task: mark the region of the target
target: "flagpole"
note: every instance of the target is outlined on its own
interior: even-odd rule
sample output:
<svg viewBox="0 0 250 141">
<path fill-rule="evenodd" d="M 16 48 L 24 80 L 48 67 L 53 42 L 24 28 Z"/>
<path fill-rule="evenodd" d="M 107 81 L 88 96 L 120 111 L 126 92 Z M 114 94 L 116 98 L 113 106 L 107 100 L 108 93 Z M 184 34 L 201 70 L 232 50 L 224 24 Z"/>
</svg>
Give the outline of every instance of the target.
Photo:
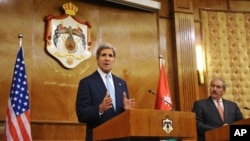
<svg viewBox="0 0 250 141">
<path fill-rule="evenodd" d="M 6 112 L 6 119 L 5 132 L 4 141 L 32 141 L 31 131 L 30 118 L 30 114 L 29 95 L 27 83 L 26 72 L 23 53 L 22 42 L 23 36 L 22 34 L 18 34 L 19 42 L 19 49 L 17 54 L 16 61 L 14 68 L 13 78 L 11 86 L 7 109 Z"/>
<path fill-rule="evenodd" d="M 23 34 L 22 36 L 22 34 L 18 34 L 19 42 L 19 47 L 23 46 L 22 45 Z"/>
<path fill-rule="evenodd" d="M 159 70 L 160 70 L 162 63 L 163 56 L 160 54 L 158 58 L 159 58 Z"/>
</svg>

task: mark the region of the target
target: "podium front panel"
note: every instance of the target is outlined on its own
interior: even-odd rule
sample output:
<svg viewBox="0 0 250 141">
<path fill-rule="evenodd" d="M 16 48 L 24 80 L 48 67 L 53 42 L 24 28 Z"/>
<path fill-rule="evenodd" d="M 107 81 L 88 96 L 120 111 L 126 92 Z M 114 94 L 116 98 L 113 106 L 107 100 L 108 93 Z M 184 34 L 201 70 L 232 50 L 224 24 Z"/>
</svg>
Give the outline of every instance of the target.
<svg viewBox="0 0 250 141">
<path fill-rule="evenodd" d="M 128 110 L 106 122 L 94 129 L 93 134 L 94 141 L 101 140 L 127 139 L 137 138 L 139 140 L 140 138 L 152 140 L 156 139 L 175 138 L 197 139 L 196 127 L 195 114 L 191 112 L 171 111 L 156 110 L 146 109 L 134 109 L 132 110 Z M 163 124 L 165 120 L 170 121 L 173 130 L 168 133 L 163 129 Z"/>
</svg>

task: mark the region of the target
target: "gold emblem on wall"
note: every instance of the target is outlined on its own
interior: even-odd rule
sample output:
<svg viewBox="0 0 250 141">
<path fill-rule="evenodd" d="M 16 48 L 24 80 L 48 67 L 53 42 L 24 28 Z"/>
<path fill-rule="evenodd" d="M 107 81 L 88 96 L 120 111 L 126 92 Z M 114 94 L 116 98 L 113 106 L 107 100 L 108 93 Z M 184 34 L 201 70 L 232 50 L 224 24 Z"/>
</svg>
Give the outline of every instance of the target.
<svg viewBox="0 0 250 141">
<path fill-rule="evenodd" d="M 63 5 L 63 7 L 65 14 L 58 16 L 48 15 L 46 18 L 47 23 L 46 32 L 46 48 L 49 53 L 58 60 L 59 60 L 61 64 L 65 67 L 69 69 L 75 68 L 78 65 L 85 60 L 90 58 L 91 57 L 91 53 L 90 48 L 91 48 L 90 31 L 91 26 L 89 22 L 88 21 L 84 22 L 79 19 L 75 15 L 78 10 L 76 6 L 71 3 L 67 3 Z"/>
</svg>

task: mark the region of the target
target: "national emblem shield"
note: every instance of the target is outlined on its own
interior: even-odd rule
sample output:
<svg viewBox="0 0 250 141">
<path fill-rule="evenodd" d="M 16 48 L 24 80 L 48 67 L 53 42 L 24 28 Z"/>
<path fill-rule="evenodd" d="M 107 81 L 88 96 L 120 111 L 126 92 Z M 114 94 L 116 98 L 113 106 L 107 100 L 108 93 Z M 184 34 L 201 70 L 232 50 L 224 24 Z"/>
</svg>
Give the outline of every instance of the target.
<svg viewBox="0 0 250 141">
<path fill-rule="evenodd" d="M 173 121 L 168 118 L 167 118 L 163 120 L 163 128 L 162 126 L 163 130 L 167 133 L 170 133 L 173 129 L 173 124 L 172 126 L 173 123 L 171 122 Z"/>
<path fill-rule="evenodd" d="M 46 18 L 47 23 L 46 34 L 46 48 L 49 53 L 58 60 L 65 67 L 70 69 L 75 67 L 85 60 L 90 58 L 91 57 L 90 44 L 91 46 L 90 33 L 91 24 L 87 21 L 85 22 L 76 17 L 75 14 L 78 10 L 78 8 L 74 5 L 70 3 L 67 3 L 63 5 L 63 9 L 65 10 L 65 14 L 58 16 L 48 15 Z"/>
</svg>

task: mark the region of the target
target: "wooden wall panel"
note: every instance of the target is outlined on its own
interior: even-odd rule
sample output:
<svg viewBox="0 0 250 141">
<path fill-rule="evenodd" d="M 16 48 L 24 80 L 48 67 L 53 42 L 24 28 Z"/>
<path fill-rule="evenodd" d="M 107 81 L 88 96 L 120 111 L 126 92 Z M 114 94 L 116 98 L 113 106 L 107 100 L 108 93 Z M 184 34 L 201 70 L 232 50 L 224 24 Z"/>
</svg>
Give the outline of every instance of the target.
<svg viewBox="0 0 250 141">
<path fill-rule="evenodd" d="M 67 121 L 77 121 L 75 110 L 75 100 L 79 80 L 96 70 L 95 50 L 97 45 L 101 42 L 108 42 L 117 47 L 117 59 L 114 65 L 113 72 L 127 81 L 131 97 L 137 98 L 136 108 L 153 108 L 155 96 L 148 94 L 148 88 L 156 91 L 158 80 L 159 63 L 158 56 L 158 47 L 157 18 L 157 14 L 122 6 L 104 1 L 77 1 L 71 2 L 77 6 L 79 10 L 76 14 L 80 19 L 91 23 L 91 38 L 92 42 L 91 51 L 93 54 L 91 58 L 83 62 L 74 69 L 65 69 L 54 57 L 50 56 L 46 50 L 45 43 L 45 32 L 46 24 L 45 17 L 50 14 L 57 16 L 65 13 L 63 12 L 62 5 L 69 2 L 65 0 L 45 2 L 41 0 L 37 0 L 22 2 L 25 5 L 22 7 L 19 1 L 12 0 L 2 4 L 0 12 L 2 20 L 7 21 L 1 23 L 1 32 L 4 36 L 0 42 L 1 63 L 3 67 L 0 68 L 0 72 L 6 72 L 0 81 L 1 83 L 0 87 L 1 91 L 0 100 L 0 119 L 5 119 L 6 108 L 7 104 L 16 56 L 18 48 L 18 32 L 24 35 L 23 43 L 25 55 L 25 59 L 31 107 L 31 120 Z"/>
<path fill-rule="evenodd" d="M 81 124 L 74 122 L 56 121 L 58 122 L 45 121 L 39 122 L 41 121 L 32 121 L 31 124 L 31 132 L 32 140 L 35 141 L 46 141 L 44 140 L 53 141 L 57 140 L 64 141 L 71 141 L 69 140 L 76 141 L 84 141 L 85 139 L 85 132 L 86 128 L 85 124 Z M 0 121 L 0 140 L 3 140 L 4 136 L 5 121 Z"/>
<path fill-rule="evenodd" d="M 195 30 L 194 25 L 193 6 L 191 0 L 185 1 L 173 1 L 174 12 L 173 15 L 174 18 L 173 25 L 175 29 L 174 33 L 174 54 L 173 58 L 175 70 L 175 93 L 177 93 L 176 102 L 176 110 L 187 111 L 191 111 L 193 103 L 196 99 L 198 95 L 198 84 L 197 73 L 195 53 Z"/>
<path fill-rule="evenodd" d="M 159 17 L 168 18 L 170 17 L 171 13 L 171 7 L 172 9 L 171 4 L 171 2 L 170 4 L 171 0 L 159 0 L 159 1 L 161 4 L 161 9 L 158 11 Z"/>
<path fill-rule="evenodd" d="M 196 95 L 198 91 L 198 85 L 197 87 L 198 81 L 196 71 L 196 61 L 195 57 L 194 38 L 194 29 L 193 16 L 191 15 L 176 13 L 178 14 L 175 14 L 176 37 L 176 53 L 177 51 L 176 58 L 176 64 L 178 69 L 176 78 L 178 79 L 178 85 L 177 89 L 178 93 L 179 105 L 178 105 L 181 111 L 191 111 L 192 107 L 192 101 L 196 100 Z"/>
<path fill-rule="evenodd" d="M 175 71 L 173 61 L 173 56 L 174 56 L 173 52 L 174 48 L 173 49 L 173 44 L 172 39 L 173 41 L 173 36 L 174 31 L 171 27 L 171 20 L 167 19 L 159 19 L 159 54 L 163 56 L 163 58 L 166 60 L 165 64 L 168 82 L 169 88 L 170 86 L 171 98 L 173 103 L 173 107 L 175 110 L 176 102 L 175 98 L 177 95 L 175 92 L 175 82 L 174 75 L 173 75 Z M 169 30 L 166 30 L 167 29 Z"/>
<path fill-rule="evenodd" d="M 27 0 L 25 5 L 21 5 L 24 3 L 22 1 L 14 0 L 12 1 L 0 1 L 0 18 L 1 16 L 0 28 L 1 38 L 0 43 L 0 65 L 1 63 L 0 71 L 2 74 L 0 81 L 0 119 L 5 119 L 5 116 L 8 98 L 12 81 L 13 72 L 17 54 L 19 47 L 19 43 L 18 34 L 23 32 L 24 36 L 23 42 L 25 53 L 24 51 L 24 56 L 26 59 L 26 70 L 31 70 L 32 59 L 30 59 L 32 55 L 32 50 L 30 49 L 32 46 L 32 18 L 33 16 L 31 11 L 30 13 L 30 9 L 32 9 L 32 0 Z M 30 85 L 31 76 L 31 72 L 27 71 L 28 80 Z"/>
<path fill-rule="evenodd" d="M 194 44 L 203 39 L 201 32 L 193 31 L 200 29 L 200 21 L 199 8 L 207 8 L 221 10 L 242 10 L 247 11 L 250 4 L 248 1 L 224 0 L 175 0 L 163 1 L 163 9 L 157 13 L 153 13 L 99 0 L 76 0 L 71 2 L 76 5 L 79 9 L 76 16 L 83 20 L 89 20 L 92 26 L 91 31 L 92 46 L 91 50 L 94 54 L 97 45 L 101 42 L 109 42 L 117 47 L 118 54 L 113 72 L 127 81 L 131 97 L 135 97 L 136 101 L 136 108 L 153 108 L 154 104 L 155 96 L 148 94 L 148 88 L 156 91 L 158 82 L 159 62 L 158 57 L 161 53 L 167 61 L 166 69 L 169 77 L 169 83 L 173 98 L 176 110 L 190 111 L 193 100 L 200 97 L 196 95 L 204 91 L 204 89 L 197 91 L 198 83 L 196 77 Z M 62 67 L 61 64 L 46 52 L 45 43 L 45 29 L 46 25 L 44 19 L 48 14 L 59 15 L 64 13 L 62 5 L 68 2 L 67 0 L 56 0 L 52 1 L 34 0 L 22 1 L 18 0 L 0 1 L 0 13 L 1 21 L 0 60 L 2 75 L 0 81 L 0 119 L 4 120 L 16 56 L 18 49 L 18 33 L 22 33 L 24 36 L 23 42 L 25 59 L 31 103 L 31 120 L 58 122 L 58 121 L 77 122 L 74 104 L 79 80 L 96 70 L 95 55 L 75 68 L 70 70 Z"/>
<path fill-rule="evenodd" d="M 13 0 L 0 4 L 0 16 L 5 22 L 0 22 L 1 28 L 0 32 L 4 35 L 0 41 L 0 45 L 1 63 L 0 72 L 5 72 L 5 75 L 1 77 L 0 82 L 0 108 L 0 119 L 4 121 L 5 119 L 6 108 L 13 74 L 14 65 L 18 48 L 18 33 L 22 33 L 24 36 L 23 42 L 28 83 L 30 97 L 31 117 L 31 121 L 38 121 L 43 123 L 41 129 L 49 129 L 54 136 L 48 136 L 49 139 L 56 138 L 56 130 L 60 125 L 56 126 L 55 124 L 59 122 L 78 122 L 75 111 L 75 100 L 79 80 L 96 70 L 95 50 L 97 45 L 101 42 L 108 42 L 116 46 L 117 52 L 117 59 L 114 65 L 114 73 L 127 81 L 128 86 L 131 97 L 135 97 L 136 101 L 136 108 L 153 108 L 155 96 L 148 93 L 148 89 L 157 90 L 159 66 L 158 53 L 159 48 L 157 32 L 157 17 L 156 13 L 147 12 L 123 6 L 119 6 L 102 1 L 77 1 L 71 2 L 79 8 L 76 16 L 83 20 L 89 21 L 92 24 L 91 33 L 92 44 L 91 49 L 93 56 L 73 69 L 65 69 L 58 61 L 48 54 L 45 47 L 45 30 L 46 26 L 45 17 L 50 14 L 57 16 L 63 14 L 62 5 L 69 2 L 65 0 L 49 1 L 35 0 L 23 2 L 22 4 L 18 1 Z M 70 135 L 68 131 L 74 127 L 68 126 L 60 132 L 66 136 Z M 80 127 L 78 132 L 81 137 L 85 137 L 85 130 Z M 34 138 L 39 136 L 39 130 L 34 130 Z M 50 121 L 54 126 L 48 126 L 45 121 Z M 0 126 L 2 134 L 4 127 Z"/>
<path fill-rule="evenodd" d="M 229 10 L 236 11 L 234 10 L 241 11 L 249 11 L 249 8 L 250 4 L 248 0 L 229 0 Z"/>
<path fill-rule="evenodd" d="M 172 9 L 176 12 L 180 12 L 183 13 L 181 12 L 186 13 L 193 13 L 193 3 L 192 5 L 193 1 L 191 0 L 171 0 L 173 1 L 173 5 L 174 9 Z"/>
</svg>

